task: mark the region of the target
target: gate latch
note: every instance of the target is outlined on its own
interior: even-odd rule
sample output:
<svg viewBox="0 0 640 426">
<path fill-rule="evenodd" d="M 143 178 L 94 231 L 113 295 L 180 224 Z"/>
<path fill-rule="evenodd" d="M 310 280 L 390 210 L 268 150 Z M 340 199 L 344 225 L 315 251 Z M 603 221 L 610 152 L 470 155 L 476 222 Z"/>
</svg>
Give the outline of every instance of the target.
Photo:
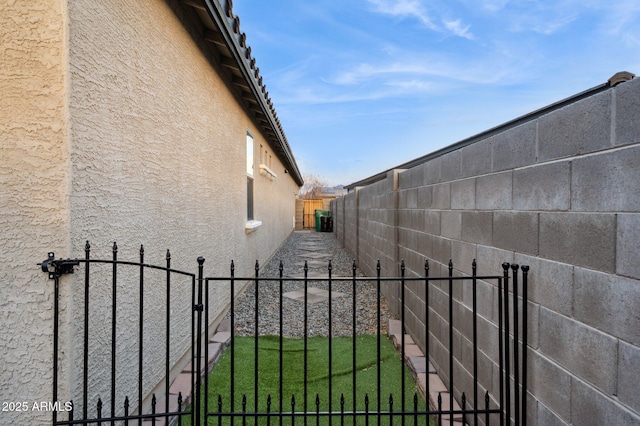
<svg viewBox="0 0 640 426">
<path fill-rule="evenodd" d="M 64 260 L 63 259 L 55 260 L 55 256 L 53 252 L 48 252 L 48 258 L 41 263 L 37 263 L 41 267 L 42 271 L 49 274 L 49 279 L 53 279 L 60 276 L 64 274 L 74 274 L 74 266 L 79 265 L 79 260 L 68 259 Z"/>
</svg>

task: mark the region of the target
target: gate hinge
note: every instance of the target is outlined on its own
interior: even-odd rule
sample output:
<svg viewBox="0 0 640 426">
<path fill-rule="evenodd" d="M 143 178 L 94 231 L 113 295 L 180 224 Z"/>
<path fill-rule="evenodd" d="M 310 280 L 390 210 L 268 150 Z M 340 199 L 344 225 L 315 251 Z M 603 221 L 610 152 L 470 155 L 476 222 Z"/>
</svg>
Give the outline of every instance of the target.
<svg viewBox="0 0 640 426">
<path fill-rule="evenodd" d="M 203 304 L 197 304 L 195 305 L 194 306 L 194 310 L 200 312 L 204 311 L 203 310 Z"/>
<path fill-rule="evenodd" d="M 49 279 L 53 279 L 60 276 L 64 274 L 74 274 L 74 266 L 79 265 L 79 260 L 68 259 L 64 260 L 63 259 L 55 260 L 55 256 L 53 252 L 48 252 L 48 258 L 41 263 L 38 263 L 42 270 L 44 272 L 49 274 Z"/>
</svg>

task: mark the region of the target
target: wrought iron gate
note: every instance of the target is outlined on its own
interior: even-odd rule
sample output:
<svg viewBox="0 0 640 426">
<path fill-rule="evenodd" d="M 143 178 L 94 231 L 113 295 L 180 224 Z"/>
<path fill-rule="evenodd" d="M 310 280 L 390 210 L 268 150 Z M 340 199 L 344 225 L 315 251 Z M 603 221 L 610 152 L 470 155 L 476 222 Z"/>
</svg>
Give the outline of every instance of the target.
<svg viewBox="0 0 640 426">
<path fill-rule="evenodd" d="M 309 278 L 305 264 L 304 278 L 285 277 L 281 263 L 279 277 L 262 277 L 256 261 L 254 277 L 236 277 L 233 261 L 227 277 L 205 277 L 203 256 L 197 259 L 197 273 L 172 270 L 169 250 L 164 267 L 144 263 L 144 249 L 141 245 L 139 262 L 118 260 L 118 246 L 113 243 L 111 259 L 99 260 L 90 258 L 91 247 L 87 241 L 84 258 L 56 260 L 53 252 L 40 265 L 54 282 L 53 401 L 62 399 L 60 373 L 72 378 L 64 393 L 72 397 L 71 411 L 65 413 L 53 412 L 52 425 L 107 424 L 247 424 L 293 424 L 297 421 L 315 424 L 349 423 L 356 424 L 428 424 L 430 417 L 437 425 L 454 420 L 467 424 L 526 424 L 527 364 L 527 288 L 528 266 L 502 264 L 503 275 L 477 276 L 475 261 L 472 276 L 454 276 L 451 262 L 446 276 L 430 276 L 428 260 L 422 277 L 405 276 L 404 261 L 398 277 L 381 277 L 379 263 L 376 277 L 358 277 L 354 261 L 352 277 L 334 277 L 329 261 L 326 278 Z M 472 301 L 468 309 L 471 319 L 471 332 L 465 337 L 471 344 L 469 374 L 473 384 L 466 392 L 460 391 L 460 406 L 451 398 L 443 404 L 442 394 L 429 389 L 429 379 L 424 390 L 427 403 L 416 395 L 405 395 L 405 376 L 406 362 L 402 362 L 401 396 L 381 394 L 380 345 L 383 326 L 380 319 L 381 286 L 398 286 L 401 328 L 399 349 L 401 360 L 405 360 L 406 290 L 410 285 L 423 291 L 425 334 L 423 344 L 427 359 L 431 356 L 429 313 L 436 309 L 447 311 L 443 318 L 449 333 L 442 345 L 447 351 L 448 365 L 441 367 L 449 391 L 458 389 L 458 370 L 453 366 L 463 361 L 455 359 L 454 324 L 459 327 L 461 319 L 454 317 L 454 291 L 457 286 L 468 286 Z M 329 385 L 327 390 L 328 408 L 321 408 L 320 395 L 307 395 L 307 302 L 309 283 L 323 280 L 331 295 L 333 283 L 351 282 L 353 313 L 358 305 L 357 283 L 365 282 L 377 289 L 377 387 L 369 394 L 356 394 L 356 319 L 354 314 L 352 342 L 353 383 L 350 389 L 332 389 L 331 355 L 328 364 Z M 253 285 L 256 306 L 254 321 L 254 383 L 251 389 L 242 389 L 242 402 L 234 401 L 235 327 L 230 327 L 231 389 L 230 395 L 215 395 L 215 384 L 209 383 L 209 342 L 211 317 L 210 306 L 212 285 L 228 286 L 230 322 L 235 323 L 235 299 L 238 289 L 248 283 Z M 267 395 L 266 409 L 258 409 L 261 397 L 258 377 L 259 289 L 264 286 L 277 286 L 280 294 L 278 313 L 280 320 L 279 395 Z M 282 360 L 283 320 L 288 314 L 283 309 L 283 282 L 298 282 L 304 290 L 304 395 L 284 395 L 282 389 L 285 366 Z M 479 380 L 478 362 L 479 335 L 478 320 L 484 313 L 477 307 L 477 285 L 479 281 L 494 283 L 497 295 L 498 333 L 488 345 L 497 347 L 498 390 Z M 187 361 L 191 361 L 190 382 L 182 387 L 184 393 L 170 390 L 173 366 L 182 359 L 176 350 L 186 352 Z M 109 289 L 110 317 L 96 320 L 90 308 L 95 307 L 94 294 Z M 177 299 L 188 300 L 187 316 L 189 324 L 176 323 Z M 447 306 L 438 306 L 429 298 L 432 287 L 437 286 L 448 295 Z M 102 339 L 109 347 L 92 345 L 92 327 L 110 330 Z M 122 328 L 135 329 L 137 336 L 127 352 L 122 336 Z M 161 340 L 145 334 L 151 332 L 150 321 L 163 317 L 159 327 L 164 335 Z M 164 370 L 160 379 L 149 378 L 149 364 L 161 363 Z M 332 304 L 329 296 L 327 306 L 329 354 L 331 350 L 331 326 Z M 127 386 L 120 367 L 135 373 L 134 386 Z M 84 272 L 84 280 L 61 280 L 62 275 Z M 60 350 L 61 338 L 67 344 L 76 338 L 78 349 Z M 137 310 L 135 321 L 122 315 L 129 307 Z M 161 298 L 149 296 L 150 287 L 163 293 Z M 58 361 L 64 357 L 69 367 L 60 366 Z M 134 351 L 135 359 L 120 360 Z M 66 297 L 61 300 L 61 288 L 64 284 Z M 129 289 L 135 281 L 136 297 Z M 74 297 L 80 312 L 73 311 Z M 181 337 L 183 346 L 175 345 Z M 125 297 L 119 293 L 128 288 Z M 104 277 L 94 278 L 99 271 Z"/>
</svg>

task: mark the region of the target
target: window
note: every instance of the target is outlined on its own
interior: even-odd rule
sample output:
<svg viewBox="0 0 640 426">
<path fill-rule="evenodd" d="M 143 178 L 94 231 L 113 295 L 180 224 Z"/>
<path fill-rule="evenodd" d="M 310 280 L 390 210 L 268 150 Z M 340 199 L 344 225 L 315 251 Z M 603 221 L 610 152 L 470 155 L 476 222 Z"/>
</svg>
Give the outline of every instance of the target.
<svg viewBox="0 0 640 426">
<path fill-rule="evenodd" d="M 253 178 L 248 177 L 247 180 L 247 218 L 248 220 L 252 220 L 254 219 L 253 214 Z"/>
<path fill-rule="evenodd" d="M 253 180 L 254 158 L 254 142 L 253 138 L 251 134 L 247 132 L 246 141 L 246 163 L 247 185 L 247 220 L 250 221 L 254 219 L 253 202 Z"/>
<path fill-rule="evenodd" d="M 246 151 L 247 155 L 246 160 L 246 172 L 248 177 L 253 177 L 254 161 L 254 143 L 253 136 L 247 131 L 246 140 Z"/>
<path fill-rule="evenodd" d="M 254 152 L 254 140 L 252 135 L 247 131 L 246 140 L 246 165 L 247 187 L 247 221 L 245 225 L 245 230 L 247 234 L 251 233 L 261 226 L 262 222 L 254 219 L 254 159 L 255 161 Z M 260 150 L 258 154 L 259 158 L 261 156 L 262 146 L 260 146 Z"/>
</svg>

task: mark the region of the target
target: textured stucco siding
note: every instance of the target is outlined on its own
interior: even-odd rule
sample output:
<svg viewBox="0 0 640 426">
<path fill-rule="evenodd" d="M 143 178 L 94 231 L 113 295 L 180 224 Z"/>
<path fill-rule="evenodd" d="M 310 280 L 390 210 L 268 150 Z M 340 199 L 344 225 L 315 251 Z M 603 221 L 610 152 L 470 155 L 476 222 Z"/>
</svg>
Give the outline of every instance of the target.
<svg viewBox="0 0 640 426">
<path fill-rule="evenodd" d="M 91 258 L 111 259 L 113 242 L 118 242 L 118 259 L 137 261 L 143 243 L 145 263 L 164 265 L 167 249 L 171 250 L 172 268 L 197 272 L 197 256 L 205 256 L 205 276 L 228 274 L 231 260 L 235 260 L 236 276 L 253 276 L 255 262 L 265 263 L 293 229 L 297 186 L 260 132 L 185 27 L 173 3 L 156 0 L 129 2 L 44 1 L 16 3 L 2 30 L 12 43 L 3 43 L 3 54 L 12 62 L 0 77 L 2 114 L 10 118 L 2 134 L 2 184 L 0 225 L 6 245 L 1 255 L 3 327 L 9 331 L 2 336 L 2 400 L 47 401 L 51 399 L 52 331 L 52 283 L 35 265 L 54 250 L 57 257 L 84 257 L 85 241 L 91 241 Z M 110 405 L 111 316 L 112 294 L 110 267 L 92 266 L 90 309 L 89 411 L 94 410 L 99 396 L 106 408 Z M 81 410 L 82 367 L 83 273 L 61 277 L 61 345 L 59 401 L 73 400 Z M 133 410 L 137 405 L 139 271 L 131 267 L 118 281 L 117 405 L 120 411 L 126 394 Z M 164 275 L 147 271 L 144 296 L 145 342 L 143 386 L 145 397 L 164 375 Z M 172 334 L 171 363 L 179 361 L 187 349 L 191 327 L 191 282 L 175 278 L 172 282 Z M 263 225 L 247 234 L 246 136 L 249 131 L 255 139 L 254 215 Z M 228 305 L 228 288 L 212 286 L 210 297 L 210 320 L 214 322 Z M 50 421 L 51 413 L 0 413 L 0 423 L 44 422 Z M 275 180 L 259 175 L 259 145 L 271 153 Z"/>
<path fill-rule="evenodd" d="M 73 188 L 70 203 L 72 249 L 80 249 L 90 239 L 97 253 L 110 254 L 110 241 L 118 241 L 120 259 L 137 258 L 140 244 L 144 244 L 146 262 L 162 264 L 167 248 L 171 248 L 173 268 L 196 271 L 196 257 L 205 256 L 205 275 L 229 274 L 230 260 L 235 260 L 237 276 L 252 276 L 255 261 L 265 262 L 293 228 L 295 185 L 274 154 L 272 167 L 278 178 L 270 180 L 258 173 L 259 144 L 268 148 L 267 143 L 172 11 L 164 2 L 149 0 L 120 7 L 116 3 L 100 4 L 74 1 L 70 9 L 70 102 Z M 254 203 L 255 219 L 264 222 L 255 232 L 246 235 L 246 131 L 255 137 Z M 136 329 L 122 330 L 118 340 L 124 342 L 118 362 L 137 368 Z M 161 377 L 164 358 L 161 349 L 145 358 L 149 367 L 143 379 L 146 395 Z M 119 291 L 123 301 L 131 301 L 131 310 L 122 305 L 122 323 L 137 316 L 138 287 L 133 276 L 128 286 L 124 281 Z M 150 338 L 163 336 L 162 310 L 148 309 L 145 332 Z M 100 286 L 92 295 L 92 304 L 109 316 L 110 286 Z M 228 291 L 212 291 L 210 298 L 213 318 L 228 304 Z M 136 389 L 137 377 L 123 370 L 118 378 L 118 389 Z M 192 299 L 189 291 L 177 292 L 173 303 L 186 309 Z M 156 306 L 162 301 L 163 291 L 151 291 L 145 297 L 145 305 Z M 96 378 L 93 393 L 107 395 L 109 386 Z M 103 341 L 93 340 L 89 351 L 100 355 Z M 189 343 L 185 335 L 182 340 L 183 352 Z"/>
<path fill-rule="evenodd" d="M 66 101 L 66 17 L 66 1 L 51 0 L 46 2 L 4 2 L 0 16 L 0 55 L 2 62 L 0 69 L 0 232 L 2 236 L 0 255 L 0 320 L 2 331 L 0 338 L 0 402 L 22 402 L 47 401 L 51 399 L 51 371 L 47 367 L 52 363 L 51 344 L 53 313 L 53 286 L 35 264 L 46 259 L 48 250 L 64 256 L 69 250 L 69 219 L 68 212 L 69 178 L 68 162 L 69 158 Z M 24 418 L 50 419 L 50 413 L 23 413 L 12 411 L 0 411 L 0 424 L 27 424 Z"/>
<path fill-rule="evenodd" d="M 358 200 L 358 205 L 344 211 L 344 225 L 337 224 L 343 244 L 355 253 L 365 271 L 375 259 L 395 255 L 396 265 L 403 259 L 409 275 L 424 273 L 424 259 L 430 259 L 430 276 L 446 276 L 448 259 L 453 259 L 455 274 L 470 276 L 472 260 L 476 258 L 479 275 L 502 274 L 502 261 L 529 265 L 529 374 L 528 419 L 530 424 L 602 424 L 631 425 L 640 423 L 640 398 L 636 395 L 640 362 L 640 270 L 638 266 L 640 242 L 640 79 L 635 79 L 397 174 L 397 189 L 393 191 L 392 174 L 385 181 L 358 188 L 338 203 L 349 204 L 349 198 Z M 478 285 L 480 391 L 497 392 L 497 354 L 496 350 L 498 299 L 496 283 L 480 281 Z M 458 398 L 465 390 L 468 400 L 473 386 L 470 324 L 472 296 L 469 288 L 454 287 L 454 321 L 455 393 Z M 440 374 L 448 381 L 448 288 L 435 284 L 430 287 L 430 357 Z M 406 327 L 424 350 L 425 337 L 424 287 L 407 285 Z M 387 230 L 389 219 L 379 213 L 380 208 L 396 212 L 395 235 Z M 398 292 L 387 294 L 395 302 Z"/>
</svg>

